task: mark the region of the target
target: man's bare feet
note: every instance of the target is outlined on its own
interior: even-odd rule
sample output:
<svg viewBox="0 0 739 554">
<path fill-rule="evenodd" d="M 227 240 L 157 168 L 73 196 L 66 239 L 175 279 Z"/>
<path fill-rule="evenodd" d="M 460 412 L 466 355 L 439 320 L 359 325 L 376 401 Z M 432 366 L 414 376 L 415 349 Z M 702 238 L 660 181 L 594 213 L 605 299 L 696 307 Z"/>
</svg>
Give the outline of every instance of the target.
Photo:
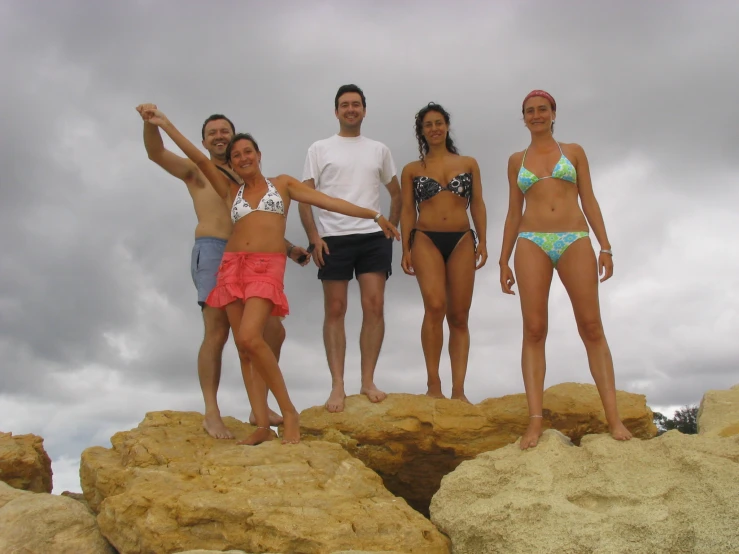
<svg viewBox="0 0 739 554">
<path fill-rule="evenodd" d="M 441 383 L 436 384 L 427 384 L 428 391 L 427 389 L 426 396 L 438 399 L 442 399 L 446 398 L 443 393 Z"/>
<path fill-rule="evenodd" d="M 332 413 L 341 412 L 344 410 L 344 404 L 346 396 L 345 392 L 342 386 L 341 388 L 334 387 L 331 392 L 329 397 L 325 404 L 326 410 Z"/>
<path fill-rule="evenodd" d="M 466 403 L 471 404 L 471 403 L 467 398 L 463 392 L 461 393 L 457 393 L 453 392 L 451 396 L 452 399 L 456 399 Z"/>
<path fill-rule="evenodd" d="M 294 412 L 284 414 L 284 418 L 283 437 L 282 444 L 296 444 L 300 442 L 300 438 L 299 415 L 297 411 L 292 411 Z"/>
<path fill-rule="evenodd" d="M 366 387 L 362 386 L 359 393 L 367 396 L 371 402 L 375 403 L 380 402 L 386 398 L 387 394 L 379 389 L 373 385 Z"/>
<path fill-rule="evenodd" d="M 283 417 L 279 414 L 270 409 L 269 410 L 269 422 L 270 426 L 276 426 L 283 423 Z M 256 426 L 256 418 L 252 410 L 249 419 L 249 423 Z"/>
<path fill-rule="evenodd" d="M 530 417 L 529 424 L 527 429 L 520 441 L 520 449 L 523 450 L 536 446 L 542 434 L 543 419 L 540 417 Z"/>
<path fill-rule="evenodd" d="M 268 427 L 257 427 L 257 430 L 245 439 L 236 443 L 242 445 L 248 445 L 252 446 L 260 444 L 264 442 L 272 440 L 274 437 L 272 430 Z"/>
<path fill-rule="evenodd" d="M 210 436 L 217 439 L 233 439 L 234 436 L 225 425 L 218 411 L 205 414 L 202 426 Z"/>
<path fill-rule="evenodd" d="M 615 440 L 619 440 L 623 441 L 630 440 L 632 436 L 631 432 L 625 427 L 621 421 L 618 421 L 614 426 L 609 425 L 609 431 L 611 435 Z"/>
</svg>

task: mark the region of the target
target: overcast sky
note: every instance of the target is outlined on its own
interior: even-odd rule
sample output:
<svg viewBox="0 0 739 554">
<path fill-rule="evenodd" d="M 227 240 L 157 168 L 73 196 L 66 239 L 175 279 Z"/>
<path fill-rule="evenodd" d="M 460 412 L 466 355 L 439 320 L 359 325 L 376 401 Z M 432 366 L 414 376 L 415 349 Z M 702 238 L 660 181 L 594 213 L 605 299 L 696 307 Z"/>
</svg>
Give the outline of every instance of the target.
<svg viewBox="0 0 739 554">
<path fill-rule="evenodd" d="M 737 71 L 739 4 L 731 0 L 708 2 L 486 2 L 376 1 L 214 2 L 175 1 L 100 2 L 0 0 L 1 116 L 0 187 L 0 431 L 41 434 L 54 463 L 55 492 L 80 489 L 77 474 L 80 452 L 138 424 L 148 410 L 203 410 L 195 362 L 203 328 L 189 269 L 195 218 L 185 186 L 147 159 L 136 104 L 154 101 L 191 140 L 198 140 L 202 121 L 215 111 L 229 115 L 239 131 L 251 131 L 261 144 L 265 174 L 287 173 L 300 178 L 308 145 L 337 131 L 332 102 L 338 86 L 352 82 L 364 88 L 369 106 L 362 133 L 389 145 L 399 171 L 417 156 L 413 114 L 431 100 L 451 111 L 453 135 L 462 153 L 478 158 L 488 214 L 489 264 L 478 272 L 470 323 L 472 341 L 466 393 L 472 401 L 524 391 L 520 371 L 521 318 L 518 298 L 501 294 L 497 263 L 507 202 L 506 162 L 510 154 L 527 146 L 529 136 L 521 121 L 520 101 L 532 88 L 545 88 L 558 100 L 557 139 L 584 146 L 614 252 L 615 276 L 601 287 L 602 314 L 620 389 L 645 394 L 654 410 L 699 402 L 704 391 L 739 383 L 739 247 L 738 188 L 739 112 Z M 320 330 L 324 305 L 315 267 L 289 264 L 285 284 L 291 307 L 281 365 L 294 401 L 300 410 L 324 402 L 331 387 Z M 426 375 L 419 338 L 423 310 L 417 282 L 401 272 L 399 243 L 386 295 L 386 339 L 376 373 L 378 386 L 389 392 L 424 393 Z M 592 382 L 567 295 L 555 276 L 551 295 L 547 386 L 566 381 Z M 232 343 L 228 343 L 219 398 L 223 414 L 245 419 L 250 412 Z M 346 379 L 349 393 L 359 392 L 359 307 L 356 280 L 350 288 Z M 296 207 L 289 214 L 288 239 L 306 245 Z M 451 391 L 447 349 L 441 358 L 445 392 Z"/>
</svg>

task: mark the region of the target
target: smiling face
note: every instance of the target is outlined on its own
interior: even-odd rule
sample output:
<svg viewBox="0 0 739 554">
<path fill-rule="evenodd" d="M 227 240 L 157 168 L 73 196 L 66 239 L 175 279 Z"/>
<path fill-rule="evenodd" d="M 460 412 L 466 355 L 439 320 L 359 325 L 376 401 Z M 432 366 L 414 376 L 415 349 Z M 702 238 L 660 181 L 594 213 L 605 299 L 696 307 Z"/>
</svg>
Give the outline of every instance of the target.
<svg viewBox="0 0 739 554">
<path fill-rule="evenodd" d="M 548 99 L 540 96 L 534 96 L 526 100 L 523 107 L 524 121 L 527 128 L 533 133 L 551 132 L 556 115 Z"/>
<path fill-rule="evenodd" d="M 423 136 L 429 146 L 444 144 L 448 133 L 448 124 L 443 114 L 437 111 L 431 110 L 423 117 L 422 128 Z"/>
<path fill-rule="evenodd" d="M 353 92 L 348 92 L 341 95 L 337 100 L 338 105 L 335 111 L 336 116 L 343 128 L 350 129 L 355 129 L 361 126 L 361 124 L 366 114 L 366 110 L 363 105 L 362 99 L 359 93 Z"/>
<path fill-rule="evenodd" d="M 230 148 L 228 161 L 236 173 L 243 179 L 253 177 L 255 173 L 259 172 L 259 166 L 261 159 L 261 154 L 253 141 L 247 138 L 237 138 L 233 143 Z"/>
<path fill-rule="evenodd" d="M 226 119 L 217 119 L 207 122 L 204 128 L 204 138 L 202 143 L 204 148 L 210 153 L 212 158 L 225 160 L 225 156 L 226 148 L 234 133 L 230 124 Z"/>
</svg>

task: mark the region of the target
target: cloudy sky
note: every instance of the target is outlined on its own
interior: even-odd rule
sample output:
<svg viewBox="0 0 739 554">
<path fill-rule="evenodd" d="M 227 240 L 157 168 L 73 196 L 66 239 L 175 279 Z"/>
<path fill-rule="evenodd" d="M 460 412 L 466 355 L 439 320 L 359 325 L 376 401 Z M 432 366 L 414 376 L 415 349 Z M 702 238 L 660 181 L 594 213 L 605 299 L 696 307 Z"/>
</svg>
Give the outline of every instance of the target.
<svg viewBox="0 0 739 554">
<path fill-rule="evenodd" d="M 533 88 L 546 88 L 558 101 L 557 138 L 584 146 L 615 255 L 615 276 L 601 288 L 602 312 L 620 389 L 646 394 L 651 407 L 664 410 L 699 401 L 705 390 L 739 383 L 739 324 L 738 188 L 739 104 L 736 100 L 739 5 L 734 1 L 692 2 L 508 2 L 354 1 L 237 2 L 151 1 L 109 2 L 1 0 L 0 7 L 1 116 L 0 193 L 0 431 L 41 434 L 54 463 L 55 492 L 78 489 L 79 452 L 137 424 L 148 410 L 203 410 L 194 361 L 203 330 L 189 269 L 195 217 L 184 185 L 147 160 L 142 141 L 142 122 L 133 107 L 142 102 L 156 102 L 184 133 L 197 140 L 203 119 L 215 111 L 230 115 L 239 130 L 252 132 L 261 144 L 265 173 L 300 176 L 308 145 L 337 131 L 332 99 L 339 85 L 354 81 L 366 91 L 369 109 L 362 132 L 389 145 L 399 169 L 418 155 L 412 126 L 415 112 L 431 100 L 451 111 L 454 136 L 461 150 L 479 160 L 488 211 L 490 263 L 478 272 L 471 318 L 472 346 L 466 390 L 472 401 L 523 391 L 520 369 L 521 320 L 518 299 L 500 293 L 497 263 L 507 202 L 506 160 L 529 143 L 519 110 L 522 97 Z M 281 368 L 298 409 L 324 403 L 331 385 L 321 338 L 322 294 L 314 266 L 289 265 L 285 283 L 291 306 Z M 425 371 L 419 336 L 423 310 L 417 283 L 400 270 L 400 247 L 396 245 L 394 274 L 387 289 L 386 336 L 376 381 L 387 392 L 425 392 Z M 547 385 L 569 381 L 592 382 L 565 290 L 555 278 L 551 295 Z M 223 413 L 245 420 L 249 411 L 233 345 L 225 351 L 220 400 Z M 360 310 L 355 282 L 349 297 L 347 372 L 348 392 L 358 392 Z M 296 208 L 289 215 L 288 238 L 306 244 Z M 450 388 L 448 354 L 441 359 L 445 390 Z"/>
</svg>

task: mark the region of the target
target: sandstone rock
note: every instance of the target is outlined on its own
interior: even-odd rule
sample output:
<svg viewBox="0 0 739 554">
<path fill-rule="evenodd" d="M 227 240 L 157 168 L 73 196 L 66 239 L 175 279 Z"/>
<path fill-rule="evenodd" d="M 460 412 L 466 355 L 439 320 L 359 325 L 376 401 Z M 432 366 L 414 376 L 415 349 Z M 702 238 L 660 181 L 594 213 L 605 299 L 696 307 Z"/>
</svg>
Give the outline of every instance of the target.
<svg viewBox="0 0 739 554">
<path fill-rule="evenodd" d="M 98 512 L 99 528 L 121 554 L 175 552 L 201 548 L 221 550 L 235 549 L 250 552 L 293 552 L 324 554 L 351 548 L 370 550 L 390 550 L 402 545 L 405 553 L 448 554 L 449 542 L 430 522 L 386 490 L 377 475 L 337 445 L 321 441 L 282 446 L 278 440 L 255 447 L 238 446 L 232 441 L 211 439 L 201 428 L 202 415 L 195 413 L 158 412 L 148 414 L 138 428 L 114 435 L 111 449 L 97 447 L 88 449 L 82 454 L 81 477 L 83 491 L 92 508 Z M 226 422 L 237 437 L 246 435 L 253 427 L 230 419 Z"/>
<path fill-rule="evenodd" d="M 52 476 L 51 461 L 43 447 L 43 439 L 35 435 L 18 435 L 14 436 L 10 433 L 0 433 L 0 479 L 16 489 L 50 493 L 52 489 Z"/>
<path fill-rule="evenodd" d="M 652 440 L 620 442 L 605 436 L 585 436 L 578 448 L 559 432 L 548 430 L 536 448 L 523 452 L 515 445 L 479 455 L 476 459 L 462 463 L 454 472 L 446 476 L 431 503 L 432 521 L 452 539 L 454 554 L 519 553 L 610 553 L 671 554 L 676 553 L 715 554 L 739 551 L 739 437 L 723 439 L 681 434 L 674 430 Z"/>
<path fill-rule="evenodd" d="M 113 549 L 100 533 L 94 516 L 88 512 L 82 504 L 69 498 L 48 494 L 38 494 L 14 489 L 0 482 L 0 553 L 42 554 L 114 554 Z"/>
<path fill-rule="evenodd" d="M 705 393 L 702 399 L 698 413 L 698 431 L 700 435 L 724 437 L 739 435 L 739 384 L 728 390 L 711 390 Z"/>
<path fill-rule="evenodd" d="M 306 441 L 311 438 L 338 443 L 382 477 L 388 490 L 404 499 L 418 511 L 427 515 L 430 499 L 438 489 L 442 477 L 456 468 L 462 461 L 472 459 L 479 453 L 494 450 L 514 442 L 522 435 L 528 424 L 528 413 L 525 395 L 520 394 L 488 399 L 476 405 L 446 399 L 438 400 L 423 395 L 391 394 L 381 403 L 372 403 L 363 395 L 347 397 L 344 413 L 329 413 L 321 405 L 301 412 L 301 431 Z M 544 425 L 561 431 L 576 442 L 585 434 L 606 433 L 607 427 L 601 403 L 594 385 L 567 383 L 550 387 L 544 394 Z M 620 412 L 626 426 L 638 437 L 655 437 L 657 430 L 644 396 L 618 391 L 617 398 Z"/>
</svg>

